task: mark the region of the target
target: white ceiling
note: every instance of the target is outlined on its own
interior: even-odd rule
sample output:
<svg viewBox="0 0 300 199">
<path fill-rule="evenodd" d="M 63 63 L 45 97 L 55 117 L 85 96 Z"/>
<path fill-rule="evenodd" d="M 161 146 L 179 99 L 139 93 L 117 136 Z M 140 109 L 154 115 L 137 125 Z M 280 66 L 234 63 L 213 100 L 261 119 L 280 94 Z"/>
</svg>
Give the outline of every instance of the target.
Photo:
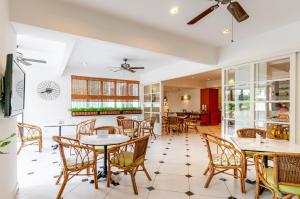
<svg viewBox="0 0 300 199">
<path fill-rule="evenodd" d="M 23 57 L 46 60 L 48 64 L 40 64 L 36 63 L 26 68 L 36 68 L 51 67 L 58 75 L 67 74 L 74 74 L 104 77 L 135 79 L 139 79 L 143 73 L 143 75 L 165 67 L 167 72 L 171 70 L 173 66 L 179 63 L 186 63 L 181 66 L 191 66 L 203 68 L 201 64 L 184 60 L 173 56 L 163 54 L 123 45 L 84 37 L 77 36 L 32 26 L 17 23 L 13 23 L 15 29 L 18 34 L 18 39 L 17 44 L 21 47 L 17 50 L 25 55 Z M 134 74 L 127 71 L 112 72 L 112 67 L 119 67 L 123 62 L 123 58 L 128 58 L 128 63 L 134 66 L 145 67 L 145 70 L 138 70 Z"/>
<path fill-rule="evenodd" d="M 193 26 L 186 25 L 186 23 L 205 9 L 214 4 L 214 0 L 120 0 L 91 0 L 63 0 L 95 9 L 132 20 L 144 24 L 160 29 L 166 30 L 177 34 L 189 37 L 212 44 L 216 46 L 223 46 L 230 43 L 231 36 L 222 34 L 223 28 L 230 27 L 232 18 L 225 6 L 222 6 L 200 22 Z M 300 14 L 299 10 L 300 4 L 300 0 L 239 0 L 239 1 L 251 17 L 248 20 L 238 24 L 234 22 L 235 31 L 234 36 L 236 41 L 248 38 L 283 26 L 296 21 L 300 21 Z M 172 6 L 179 6 L 179 13 L 175 16 L 170 16 L 169 11 Z"/>
<path fill-rule="evenodd" d="M 205 72 L 200 73 L 182 77 L 172 79 L 164 81 L 163 80 L 163 85 L 169 88 L 177 87 L 194 88 L 200 88 L 207 84 L 209 82 L 217 81 L 221 81 L 222 76 L 221 73 L 222 73 L 221 69 L 215 69 L 217 70 L 212 70 Z M 180 84 L 177 83 L 180 82 Z"/>
<path fill-rule="evenodd" d="M 77 41 L 68 63 L 68 68 L 78 70 L 97 71 L 106 75 L 110 75 L 116 72 L 112 72 L 113 67 L 119 67 L 123 62 L 123 58 L 128 58 L 128 62 L 131 66 L 142 67 L 146 68 L 143 70 L 135 70 L 138 71 L 134 74 L 127 71 L 120 71 L 115 73 L 121 73 L 128 76 L 135 75 L 135 76 L 156 69 L 160 67 L 178 62 L 180 59 L 175 57 L 158 53 L 153 52 L 118 44 L 88 38 L 78 37 Z"/>
<path fill-rule="evenodd" d="M 32 66 L 27 66 L 23 65 L 24 70 L 26 71 L 31 68 L 36 67 L 43 68 L 47 67 L 51 67 L 55 72 L 59 70 L 59 67 L 62 67 L 62 63 L 64 56 L 64 54 L 66 47 L 65 43 L 63 43 L 56 41 L 33 37 L 34 36 L 23 34 L 18 34 L 17 39 L 17 43 L 18 47 L 16 51 L 23 54 L 24 58 L 43 60 L 47 62 L 46 64 L 31 62 Z"/>
</svg>

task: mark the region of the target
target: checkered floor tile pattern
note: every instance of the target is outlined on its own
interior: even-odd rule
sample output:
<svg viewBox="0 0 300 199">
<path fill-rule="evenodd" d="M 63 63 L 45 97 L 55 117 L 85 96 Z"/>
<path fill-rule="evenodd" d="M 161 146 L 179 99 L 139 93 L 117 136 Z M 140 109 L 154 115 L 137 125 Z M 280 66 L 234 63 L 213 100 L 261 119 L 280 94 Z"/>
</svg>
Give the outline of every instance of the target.
<svg viewBox="0 0 300 199">
<path fill-rule="evenodd" d="M 240 185 L 239 181 L 229 176 L 221 174 L 214 177 L 209 187 L 205 190 L 204 186 L 207 176 L 203 175 L 208 163 L 207 152 L 200 134 L 192 131 L 188 133 L 174 134 L 161 136 L 156 139 L 151 139 L 149 143 L 145 165 L 152 178 L 152 181 L 148 181 L 144 173 L 138 172 L 136 178 L 138 187 L 139 195 L 134 195 L 131 184 L 130 176 L 121 174 L 121 180 L 117 186 L 113 185 L 107 189 L 105 180 L 100 180 L 99 189 L 95 190 L 93 185 L 89 181 L 93 178 L 87 177 L 75 177 L 66 186 L 63 196 L 64 199 L 115 199 L 119 198 L 134 199 L 209 199 L 233 198 L 254 199 L 255 186 L 246 183 L 246 194 L 240 193 Z M 53 151 L 51 147 L 52 143 L 50 139 L 45 141 L 45 146 L 42 153 L 37 152 L 37 147 L 31 146 L 23 149 L 18 157 L 18 173 L 20 190 L 18 195 L 18 199 L 55 199 L 60 186 L 54 184 L 61 168 L 61 163 L 58 150 Z M 220 126 L 207 126 L 205 127 L 199 127 L 199 131 L 208 131 L 216 134 L 220 133 Z M 271 198 L 270 192 L 264 192 L 261 197 L 263 199 Z M 250 168 L 248 177 L 254 179 L 254 168 Z M 100 161 L 99 165 L 103 165 Z"/>
</svg>

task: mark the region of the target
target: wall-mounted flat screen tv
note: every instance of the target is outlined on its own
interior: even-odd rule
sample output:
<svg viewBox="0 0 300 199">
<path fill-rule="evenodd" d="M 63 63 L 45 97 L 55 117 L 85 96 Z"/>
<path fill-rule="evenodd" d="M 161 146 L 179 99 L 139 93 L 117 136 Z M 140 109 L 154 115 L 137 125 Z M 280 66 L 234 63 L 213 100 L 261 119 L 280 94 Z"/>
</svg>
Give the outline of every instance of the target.
<svg viewBox="0 0 300 199">
<path fill-rule="evenodd" d="M 14 58 L 13 54 L 8 54 L 7 57 L 6 67 L 5 74 L 3 81 L 4 87 L 3 106 L 4 114 L 5 117 L 9 117 L 17 115 L 22 113 L 24 109 L 25 101 L 25 73 Z"/>
</svg>

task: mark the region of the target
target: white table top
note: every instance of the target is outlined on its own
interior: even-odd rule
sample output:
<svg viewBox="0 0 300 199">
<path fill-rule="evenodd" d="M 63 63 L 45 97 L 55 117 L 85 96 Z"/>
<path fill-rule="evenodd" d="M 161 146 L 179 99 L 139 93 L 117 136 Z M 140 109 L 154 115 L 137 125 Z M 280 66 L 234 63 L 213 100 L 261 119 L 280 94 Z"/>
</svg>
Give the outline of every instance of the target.
<svg viewBox="0 0 300 199">
<path fill-rule="evenodd" d="M 130 137 L 123 135 L 114 134 L 110 134 L 106 137 L 98 137 L 97 135 L 89 136 L 82 137 L 80 140 L 81 143 L 83 144 L 95 146 L 100 146 L 111 145 L 120 144 L 126 142 L 130 140 Z"/>
<path fill-rule="evenodd" d="M 299 153 L 300 155 L 300 145 L 291 143 L 289 141 L 285 140 L 266 139 L 266 143 L 257 143 L 255 138 L 244 138 L 232 137 L 230 138 L 239 149 L 245 151 L 249 151 L 268 152 L 289 153 Z"/>
</svg>

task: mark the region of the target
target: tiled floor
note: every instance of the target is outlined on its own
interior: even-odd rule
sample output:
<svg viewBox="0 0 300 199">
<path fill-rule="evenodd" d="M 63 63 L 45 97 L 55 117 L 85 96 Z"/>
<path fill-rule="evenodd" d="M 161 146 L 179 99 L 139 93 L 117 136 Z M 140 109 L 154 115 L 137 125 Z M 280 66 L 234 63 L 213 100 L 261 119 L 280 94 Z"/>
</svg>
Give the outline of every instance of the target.
<svg viewBox="0 0 300 199">
<path fill-rule="evenodd" d="M 221 175 L 217 175 L 212 181 L 208 189 L 203 188 L 207 177 L 202 174 L 206 167 L 208 162 L 207 153 L 200 135 L 193 132 L 187 134 L 173 135 L 166 135 L 150 141 L 147 153 L 146 167 L 152 177 L 152 181 L 148 181 L 145 175 L 141 172 L 137 174 L 137 180 L 139 195 L 137 196 L 133 194 L 130 177 L 125 175 L 121 177 L 120 185 L 116 186 L 112 185 L 111 188 L 106 188 L 105 181 L 101 181 L 99 185 L 99 189 L 95 190 L 93 185 L 88 182 L 87 177 L 77 177 L 72 179 L 67 185 L 63 195 L 63 199 L 111 199 L 124 198 L 129 199 L 133 198 L 150 199 L 194 199 L 227 198 L 254 198 L 254 185 L 246 184 L 246 194 L 241 194 L 239 180 L 235 180 L 231 176 Z M 23 150 L 18 158 L 19 185 L 20 189 L 18 199 L 55 199 L 60 186 L 54 185 L 60 170 L 60 159 L 58 151 L 53 151 L 50 146 L 50 142 L 46 143 L 43 153 L 36 152 L 36 147 L 28 147 Z M 220 127 L 200 127 L 202 131 L 220 132 Z M 271 198 L 270 193 L 266 192 L 260 198 Z M 253 179 L 253 167 L 249 174 Z"/>
</svg>

